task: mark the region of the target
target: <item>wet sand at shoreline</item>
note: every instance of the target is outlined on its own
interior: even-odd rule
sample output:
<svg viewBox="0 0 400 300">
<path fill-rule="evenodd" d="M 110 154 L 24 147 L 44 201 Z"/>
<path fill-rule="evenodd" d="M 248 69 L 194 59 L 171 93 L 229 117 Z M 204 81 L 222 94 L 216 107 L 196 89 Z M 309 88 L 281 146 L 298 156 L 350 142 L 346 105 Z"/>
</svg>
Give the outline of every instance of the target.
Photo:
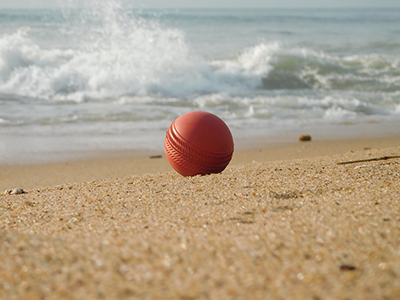
<svg viewBox="0 0 400 300">
<path fill-rule="evenodd" d="M 100 153 L 94 154 L 92 159 L 70 160 L 44 164 L 0 165 L 0 191 L 7 189 L 18 188 L 29 189 L 69 183 L 134 175 L 140 175 L 149 173 L 174 172 L 162 152 L 146 156 L 129 151 L 118 151 L 120 152 Z M 284 142 L 265 144 L 261 144 L 256 147 L 249 144 L 250 148 L 235 150 L 230 166 L 245 164 L 255 161 L 259 162 L 298 159 L 346 153 L 352 151 L 386 148 L 400 145 L 400 136 L 378 138 L 359 138 L 327 140 L 320 140 L 308 142 Z"/>
</svg>

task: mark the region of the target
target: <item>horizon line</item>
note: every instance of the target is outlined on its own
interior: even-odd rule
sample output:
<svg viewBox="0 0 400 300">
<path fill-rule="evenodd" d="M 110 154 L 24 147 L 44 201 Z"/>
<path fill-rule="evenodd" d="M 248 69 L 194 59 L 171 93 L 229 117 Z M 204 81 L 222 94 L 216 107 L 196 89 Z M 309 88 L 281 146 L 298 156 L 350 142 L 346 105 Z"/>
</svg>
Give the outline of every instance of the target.
<svg viewBox="0 0 400 300">
<path fill-rule="evenodd" d="M 253 9 L 380 9 L 399 9 L 400 5 L 398 6 L 366 6 L 368 7 L 362 6 L 312 6 L 306 7 L 304 6 L 300 7 L 296 6 L 292 7 L 281 7 L 277 6 L 273 7 L 267 7 L 253 6 L 249 7 L 245 6 L 225 7 L 224 6 L 218 7 L 177 7 L 158 7 L 154 6 L 150 7 L 138 7 L 128 6 L 125 8 L 136 9 L 195 9 Z M 39 7 L 1 7 L 0 5 L 0 9 L 56 9 L 69 8 L 67 7 L 60 6 L 52 7 L 47 6 Z M 78 6 L 76 7 L 68 7 L 71 8 L 86 8 L 82 6 Z"/>
</svg>

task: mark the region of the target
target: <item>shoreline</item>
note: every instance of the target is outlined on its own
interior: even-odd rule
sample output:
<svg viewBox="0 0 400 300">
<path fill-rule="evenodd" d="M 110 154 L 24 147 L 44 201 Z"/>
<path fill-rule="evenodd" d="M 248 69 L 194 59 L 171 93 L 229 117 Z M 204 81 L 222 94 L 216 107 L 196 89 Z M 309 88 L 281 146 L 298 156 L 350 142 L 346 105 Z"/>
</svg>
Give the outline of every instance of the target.
<svg viewBox="0 0 400 300">
<path fill-rule="evenodd" d="M 141 152 L 129 151 L 114 151 L 97 153 L 93 158 L 85 159 L 74 159 L 53 163 L 0 165 L 0 193 L 7 189 L 20 188 L 26 190 L 69 183 L 140 175 L 152 173 L 160 173 L 175 172 L 169 164 L 165 157 L 164 152 L 156 152 L 145 155 Z M 316 140 L 307 142 L 291 141 L 269 143 L 264 141 L 258 145 L 249 143 L 248 148 L 235 150 L 233 158 L 228 167 L 236 166 L 251 163 L 255 161 L 259 162 L 280 161 L 327 156 L 328 155 L 344 154 L 351 151 L 360 151 L 374 149 L 379 149 L 400 146 L 400 135 L 390 137 L 370 137 Z"/>
<path fill-rule="evenodd" d="M 104 135 L 100 134 L 82 135 L 71 132 L 65 135 L 32 134 L 20 132 L 16 134 L 0 131 L 1 142 L 0 147 L 0 166 L 29 165 L 34 165 L 120 157 L 137 157 L 164 154 L 163 147 L 167 126 L 164 131 L 160 129 L 149 132 L 120 132 L 114 135 Z M 262 121 L 255 127 L 246 125 L 237 126 L 227 123 L 231 130 L 234 140 L 236 150 L 271 148 L 297 142 L 300 135 L 309 133 L 315 141 L 346 140 L 365 138 L 385 138 L 400 137 L 400 118 L 394 117 L 388 120 L 365 120 L 354 123 L 350 122 L 337 123 L 309 124 L 296 125 L 292 124 L 271 125 Z"/>
</svg>

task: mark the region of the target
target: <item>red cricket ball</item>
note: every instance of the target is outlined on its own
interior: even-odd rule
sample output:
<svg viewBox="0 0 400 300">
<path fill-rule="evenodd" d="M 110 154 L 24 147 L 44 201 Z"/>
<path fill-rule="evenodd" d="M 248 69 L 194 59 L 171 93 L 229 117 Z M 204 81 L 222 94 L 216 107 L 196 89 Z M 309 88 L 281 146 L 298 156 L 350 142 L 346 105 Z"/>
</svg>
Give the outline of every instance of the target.
<svg viewBox="0 0 400 300">
<path fill-rule="evenodd" d="M 200 111 L 193 111 L 185 114 L 176 119 L 171 125 L 167 131 L 164 146 L 166 156 L 171 166 L 179 173 L 184 176 L 189 176 L 202 175 L 222 172 L 229 163 L 232 157 L 234 149 L 234 144 L 232 135 L 227 125 L 218 117 L 211 113 Z"/>
</svg>

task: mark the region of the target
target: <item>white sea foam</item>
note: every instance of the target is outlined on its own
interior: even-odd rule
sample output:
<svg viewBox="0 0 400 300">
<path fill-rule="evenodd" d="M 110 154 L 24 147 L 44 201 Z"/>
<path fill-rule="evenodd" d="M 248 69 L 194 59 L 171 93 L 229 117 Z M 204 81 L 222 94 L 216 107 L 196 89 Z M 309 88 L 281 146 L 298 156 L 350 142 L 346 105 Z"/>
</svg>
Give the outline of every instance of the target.
<svg viewBox="0 0 400 300">
<path fill-rule="evenodd" d="M 166 28 L 154 21 L 148 21 L 119 12 L 115 7 L 106 7 L 102 11 L 84 15 L 91 23 L 84 32 L 75 32 L 86 36 L 79 44 L 67 49 L 61 48 L 45 48 L 31 38 L 29 28 L 22 29 L 14 33 L 0 37 L 0 92 L 50 100 L 72 100 L 80 102 L 86 99 L 99 99 L 119 97 L 125 95 L 158 95 L 164 97 L 174 97 L 187 98 L 197 94 L 227 93 L 232 96 L 257 89 L 277 90 L 303 89 L 326 90 L 344 90 L 367 91 L 373 90 L 394 91 L 400 88 L 399 57 L 392 58 L 381 55 L 364 55 L 336 56 L 305 47 L 288 48 L 287 45 L 277 42 L 263 42 L 245 49 L 230 58 L 207 61 L 190 48 L 183 31 L 172 28 Z M 103 22 L 96 23 L 101 17 Z"/>
<path fill-rule="evenodd" d="M 255 88 L 259 85 L 261 76 L 265 75 L 270 68 L 269 61 L 268 45 L 262 44 L 243 52 L 236 61 L 213 62 L 209 64 L 191 52 L 186 43 L 182 32 L 174 29 L 162 29 L 156 24 L 149 25 L 132 21 L 134 29 L 128 33 L 115 30 L 113 35 L 102 33 L 97 40 L 74 49 L 42 49 L 29 38 L 29 30 L 21 30 L 13 34 L 4 36 L 0 40 L 0 91 L 4 93 L 13 93 L 26 96 L 51 100 L 70 100 L 81 101 L 87 98 L 98 98 L 115 97 L 127 94 L 160 94 L 166 96 L 185 96 L 196 93 L 220 92 L 226 90 L 237 90 L 249 88 Z"/>
<path fill-rule="evenodd" d="M 314 117 L 332 118 L 355 114 L 386 114 L 391 110 L 396 113 L 395 104 L 399 101 L 397 95 L 387 99 L 387 108 L 379 104 L 373 106 L 373 97 L 362 98 L 366 95 L 329 96 L 309 94 L 305 96 L 266 94 L 262 91 L 301 89 L 313 91 L 324 91 L 352 89 L 356 92 L 368 91 L 370 85 L 377 89 L 395 89 L 399 77 L 391 76 L 389 66 L 396 68 L 398 63 L 394 60 L 390 66 L 384 58 L 372 77 L 371 63 L 365 63 L 365 57 L 337 57 L 302 47 L 287 49 L 284 44 L 276 42 L 264 42 L 245 49 L 232 58 L 207 61 L 196 55 L 186 42 L 184 32 L 176 29 L 161 28 L 159 24 L 134 18 L 116 21 L 110 18 L 112 31 L 105 25 L 93 33 L 89 39 L 73 49 L 44 49 L 31 40 L 27 29 L 0 38 L 0 92 L 50 100 L 73 100 L 79 102 L 88 99 L 99 99 L 108 102 L 108 97 L 121 106 L 131 103 L 153 105 L 164 103 L 173 110 L 179 105 L 210 109 L 226 109 L 232 117 L 279 118 L 308 118 L 314 113 Z"/>
<path fill-rule="evenodd" d="M 126 37 L 123 32 L 118 36 L 101 36 L 98 41 L 89 45 L 83 45 L 79 48 L 64 50 L 59 49 L 53 50 L 42 49 L 28 38 L 26 31 L 20 31 L 14 34 L 6 36 L 0 39 L 0 91 L 4 93 L 14 93 L 26 96 L 49 99 L 70 99 L 80 101 L 86 97 L 101 98 L 116 96 L 126 94 L 136 94 L 172 90 L 181 83 L 183 76 L 190 76 L 193 69 L 193 63 L 188 56 L 188 49 L 184 41 L 182 33 L 176 30 L 163 30 L 158 27 L 148 28 L 138 27 Z"/>
</svg>

